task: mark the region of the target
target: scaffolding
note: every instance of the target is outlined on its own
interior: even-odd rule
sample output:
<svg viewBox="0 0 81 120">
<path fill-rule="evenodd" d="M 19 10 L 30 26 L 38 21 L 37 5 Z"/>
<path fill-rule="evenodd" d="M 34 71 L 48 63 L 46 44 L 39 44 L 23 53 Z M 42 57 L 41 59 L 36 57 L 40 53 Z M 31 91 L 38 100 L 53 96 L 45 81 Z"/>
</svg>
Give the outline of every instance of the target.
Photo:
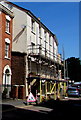
<svg viewBox="0 0 81 120">
<path fill-rule="evenodd" d="M 55 100 L 58 98 L 59 98 L 59 99 L 64 97 L 65 95 L 66 97 L 66 93 L 67 81 L 63 79 L 62 80 L 63 75 L 61 75 L 61 71 L 63 71 L 64 67 L 64 66 L 61 59 L 59 55 L 55 55 L 53 50 L 53 53 L 47 50 L 45 50 L 47 49 L 41 46 L 43 45 L 39 45 L 39 44 L 37 45 L 29 45 L 28 48 L 28 66 L 29 72 L 27 80 L 28 82 L 28 86 L 29 92 L 32 91 L 32 94 L 33 92 L 34 96 L 38 96 L 40 102 L 41 102 L 45 99 L 49 99 L 51 98 Z M 35 70 L 31 70 L 33 69 L 33 66 Z"/>
</svg>

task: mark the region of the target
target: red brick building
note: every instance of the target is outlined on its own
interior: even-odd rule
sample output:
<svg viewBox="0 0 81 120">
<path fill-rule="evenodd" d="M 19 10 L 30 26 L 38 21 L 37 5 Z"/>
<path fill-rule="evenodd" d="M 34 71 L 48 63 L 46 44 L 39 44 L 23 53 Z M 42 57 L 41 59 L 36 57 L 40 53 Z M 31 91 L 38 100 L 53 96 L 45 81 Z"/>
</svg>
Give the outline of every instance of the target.
<svg viewBox="0 0 81 120">
<path fill-rule="evenodd" d="M 2 87 L 2 92 L 3 94 L 6 89 L 7 92 L 6 97 L 8 98 L 10 97 L 11 87 L 11 74 L 12 76 L 11 67 L 11 58 L 12 42 L 12 28 L 13 14 L 10 9 L 9 9 L 6 7 L 5 6 L 3 3 L 0 3 L 0 84 Z"/>
</svg>

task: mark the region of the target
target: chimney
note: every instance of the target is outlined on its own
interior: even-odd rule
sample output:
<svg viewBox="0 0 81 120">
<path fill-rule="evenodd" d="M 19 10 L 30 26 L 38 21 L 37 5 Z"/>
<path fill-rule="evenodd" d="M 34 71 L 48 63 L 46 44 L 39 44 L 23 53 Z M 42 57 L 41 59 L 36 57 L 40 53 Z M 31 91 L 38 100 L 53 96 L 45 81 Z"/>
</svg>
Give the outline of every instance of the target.
<svg viewBox="0 0 81 120">
<path fill-rule="evenodd" d="M 40 20 L 40 17 L 38 17 L 38 20 Z"/>
</svg>

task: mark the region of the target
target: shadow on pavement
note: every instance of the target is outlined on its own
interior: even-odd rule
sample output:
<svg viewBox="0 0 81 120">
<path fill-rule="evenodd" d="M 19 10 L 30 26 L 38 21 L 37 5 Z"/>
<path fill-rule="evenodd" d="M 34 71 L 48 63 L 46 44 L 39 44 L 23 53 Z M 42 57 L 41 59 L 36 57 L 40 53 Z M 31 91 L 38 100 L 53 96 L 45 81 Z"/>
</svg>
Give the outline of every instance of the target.
<svg viewBox="0 0 81 120">
<path fill-rule="evenodd" d="M 13 109 L 16 108 L 12 105 L 6 104 L 2 104 L 2 111 L 11 110 L 9 109 Z"/>
<path fill-rule="evenodd" d="M 57 100 L 59 101 L 50 100 L 43 102 L 35 106 L 37 107 L 41 106 L 43 110 L 43 107 L 50 108 L 54 109 L 53 110 L 49 112 L 46 111 L 46 112 L 42 110 L 37 111 L 39 112 L 35 111 L 22 108 L 17 108 L 11 105 L 3 105 L 2 107 L 3 109 L 2 120 L 14 120 L 12 119 L 17 120 L 26 120 L 24 119 L 29 120 L 51 120 L 55 119 L 58 120 L 59 118 L 63 120 L 65 120 L 71 118 L 80 118 L 81 114 L 80 116 L 81 112 L 81 102 L 80 100 L 74 101 L 76 100 L 72 101 L 74 100 L 63 101 Z M 11 110 L 4 112 L 4 110 L 8 110 L 6 109 L 11 109 Z M 34 105 L 33 108 L 34 110 Z"/>
<path fill-rule="evenodd" d="M 2 120 L 13 120 L 14 119 L 14 120 L 25 120 L 26 119 L 26 120 L 44 120 L 45 119 L 45 120 L 50 120 L 48 119 L 47 114 L 41 112 L 37 112 L 32 110 L 23 109 L 23 108 L 16 108 L 16 109 L 14 109 L 14 106 L 11 106 L 11 105 L 9 106 L 9 105 L 3 105 L 4 106 L 4 109 L 2 114 Z M 8 111 L 8 109 L 12 109 L 12 110 L 10 110 Z M 4 111 L 7 108 L 7 111 Z M 6 107 L 9 107 L 9 108 Z M 13 108 L 13 109 L 12 108 Z"/>
<path fill-rule="evenodd" d="M 45 102 L 39 104 L 39 106 L 50 108 L 54 109 L 49 113 L 49 117 L 50 119 L 49 120 L 53 118 L 60 118 L 61 116 L 61 119 L 65 119 L 64 120 L 68 118 L 75 118 L 73 117 L 78 118 L 80 118 L 81 114 L 80 116 L 81 112 L 81 100 L 67 100 L 69 101 L 63 100 L 64 101 L 56 100 L 51 100 L 53 99 L 49 100 Z"/>
</svg>

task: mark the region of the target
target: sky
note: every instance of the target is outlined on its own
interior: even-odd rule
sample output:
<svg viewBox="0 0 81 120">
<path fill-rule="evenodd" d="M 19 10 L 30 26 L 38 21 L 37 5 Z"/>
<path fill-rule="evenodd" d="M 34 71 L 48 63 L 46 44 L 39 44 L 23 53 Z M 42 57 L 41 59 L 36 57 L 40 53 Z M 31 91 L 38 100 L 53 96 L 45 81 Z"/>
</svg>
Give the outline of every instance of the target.
<svg viewBox="0 0 81 120">
<path fill-rule="evenodd" d="M 80 2 L 81 0 L 15 0 L 17 2 Z M 14 0 L 9 0 L 9 1 L 14 2 Z"/>
<path fill-rule="evenodd" d="M 46 27 L 50 30 L 55 34 L 56 34 L 56 35 L 59 45 L 58 47 L 59 53 L 63 55 L 63 50 L 64 48 L 65 55 L 65 59 L 72 57 L 74 57 L 78 58 L 79 56 L 79 2 L 16 2 L 14 3 L 22 7 L 31 11 L 36 17 L 40 17 L 42 23 L 46 25 Z"/>
</svg>

